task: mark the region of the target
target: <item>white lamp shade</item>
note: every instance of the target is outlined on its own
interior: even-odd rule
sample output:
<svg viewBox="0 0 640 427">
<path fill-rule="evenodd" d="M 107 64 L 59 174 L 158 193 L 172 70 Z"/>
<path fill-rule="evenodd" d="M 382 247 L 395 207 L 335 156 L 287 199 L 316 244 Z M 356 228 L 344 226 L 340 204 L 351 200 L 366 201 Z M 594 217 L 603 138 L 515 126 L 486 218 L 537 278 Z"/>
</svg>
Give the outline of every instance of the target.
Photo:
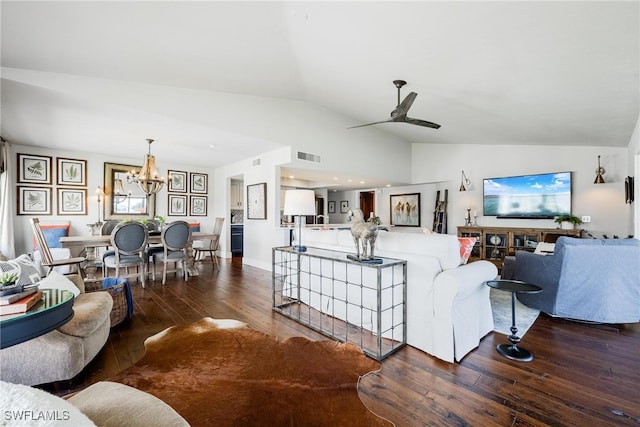
<svg viewBox="0 0 640 427">
<path fill-rule="evenodd" d="M 311 190 L 287 190 L 285 194 L 284 215 L 291 215 L 295 216 L 304 215 L 315 215 L 315 193 Z"/>
</svg>

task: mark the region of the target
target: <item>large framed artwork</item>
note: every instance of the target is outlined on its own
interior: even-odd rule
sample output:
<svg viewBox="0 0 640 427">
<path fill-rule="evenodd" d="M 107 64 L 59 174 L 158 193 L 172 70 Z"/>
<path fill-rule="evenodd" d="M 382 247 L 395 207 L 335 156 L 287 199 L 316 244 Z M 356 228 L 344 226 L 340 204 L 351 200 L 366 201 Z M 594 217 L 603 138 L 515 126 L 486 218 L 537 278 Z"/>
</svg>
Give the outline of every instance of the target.
<svg viewBox="0 0 640 427">
<path fill-rule="evenodd" d="M 87 199 L 87 189 L 67 188 L 57 188 L 57 205 L 58 215 L 86 215 L 87 211 L 86 201 Z"/>
<path fill-rule="evenodd" d="M 190 192 L 193 193 L 203 194 L 207 194 L 208 190 L 208 174 L 204 173 L 190 173 Z"/>
<path fill-rule="evenodd" d="M 260 183 L 247 186 L 247 219 L 267 219 L 266 208 L 267 210 L 266 201 L 266 183 Z"/>
<path fill-rule="evenodd" d="M 168 216 L 187 216 L 187 208 L 188 204 L 187 199 L 187 195 L 183 195 L 169 194 L 168 197 Z"/>
<path fill-rule="evenodd" d="M 52 197 L 52 189 L 49 187 L 35 187 L 17 186 L 17 215 L 51 215 L 52 213 L 51 203 Z"/>
<path fill-rule="evenodd" d="M 412 193 L 408 194 L 390 195 L 391 221 L 391 225 L 398 226 L 420 227 L 420 193 Z"/>
<path fill-rule="evenodd" d="M 52 156 L 32 155 L 17 153 L 18 165 L 17 169 L 18 175 L 18 183 L 50 185 L 52 184 Z"/>
<path fill-rule="evenodd" d="M 189 216 L 207 216 L 207 196 L 202 196 L 190 195 L 190 209 Z"/>
<path fill-rule="evenodd" d="M 87 164 L 86 160 L 81 160 L 57 157 L 57 185 L 74 186 L 87 186 Z"/>
<path fill-rule="evenodd" d="M 174 170 L 169 170 L 168 173 L 169 177 L 168 188 L 168 192 L 176 192 L 187 193 L 187 172 Z"/>
</svg>

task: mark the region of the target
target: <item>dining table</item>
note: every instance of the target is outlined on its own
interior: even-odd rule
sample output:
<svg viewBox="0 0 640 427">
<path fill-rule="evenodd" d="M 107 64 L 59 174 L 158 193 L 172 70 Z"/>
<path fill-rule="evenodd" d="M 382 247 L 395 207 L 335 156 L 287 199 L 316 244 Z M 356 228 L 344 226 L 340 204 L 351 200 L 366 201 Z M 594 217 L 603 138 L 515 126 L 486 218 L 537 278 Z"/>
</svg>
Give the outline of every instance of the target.
<svg viewBox="0 0 640 427">
<path fill-rule="evenodd" d="M 60 237 L 60 243 L 63 248 L 84 248 L 85 252 L 86 263 L 84 267 L 85 279 L 86 282 L 92 282 L 101 281 L 103 277 L 96 277 L 97 266 L 96 265 L 96 259 L 97 248 L 111 246 L 111 235 L 88 235 L 86 236 L 68 236 Z M 193 241 L 206 240 L 210 240 L 214 238 L 214 234 L 205 232 L 192 232 L 192 235 L 186 247 L 187 257 L 187 271 L 189 276 L 199 276 L 198 270 L 194 265 L 194 259 L 192 245 Z M 148 244 L 162 244 L 160 233 L 153 233 L 148 235 Z"/>
</svg>

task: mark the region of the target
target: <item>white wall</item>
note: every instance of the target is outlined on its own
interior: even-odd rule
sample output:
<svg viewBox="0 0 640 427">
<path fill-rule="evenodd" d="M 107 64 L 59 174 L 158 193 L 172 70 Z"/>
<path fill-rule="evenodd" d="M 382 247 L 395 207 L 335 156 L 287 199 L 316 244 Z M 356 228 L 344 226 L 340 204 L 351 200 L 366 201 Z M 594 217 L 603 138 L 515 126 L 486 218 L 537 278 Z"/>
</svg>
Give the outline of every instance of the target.
<svg viewBox="0 0 640 427">
<path fill-rule="evenodd" d="M 581 226 L 598 238 L 604 233 L 610 236 L 617 235 L 624 237 L 634 232 L 629 226 L 632 213 L 630 205 L 624 203 L 624 178 L 629 174 L 626 148 L 599 147 L 474 145 L 414 144 L 412 163 L 413 182 L 436 182 L 438 190 L 449 189 L 449 233 L 455 233 L 455 226 L 463 224 L 468 206 L 482 214 L 482 178 L 564 171 L 573 171 L 573 214 L 580 217 L 584 215 L 591 216 L 591 223 Z M 482 225 L 555 228 L 556 224 L 551 220 L 500 219 L 480 216 L 477 221 Z M 593 185 L 598 154 L 600 153 L 602 166 L 606 169 L 605 184 Z M 459 192 L 462 169 L 471 182 L 466 192 Z"/>
</svg>

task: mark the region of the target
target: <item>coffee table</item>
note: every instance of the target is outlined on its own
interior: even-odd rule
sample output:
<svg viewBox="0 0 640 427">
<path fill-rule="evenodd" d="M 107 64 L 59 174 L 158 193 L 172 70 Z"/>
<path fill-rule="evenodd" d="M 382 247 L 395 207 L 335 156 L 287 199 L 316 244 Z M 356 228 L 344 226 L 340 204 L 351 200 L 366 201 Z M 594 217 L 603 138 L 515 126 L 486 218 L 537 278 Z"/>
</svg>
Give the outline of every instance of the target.
<svg viewBox="0 0 640 427">
<path fill-rule="evenodd" d="M 3 316 L 0 320 L 0 348 L 6 348 L 37 337 L 53 330 L 61 326 L 70 320 L 74 316 L 73 307 L 74 296 L 72 292 L 66 290 L 52 289 L 43 289 L 43 295 L 41 301 L 25 313 Z"/>
<path fill-rule="evenodd" d="M 515 280 L 509 280 L 504 279 L 500 280 L 492 280 L 484 282 L 488 286 L 503 291 L 508 291 L 512 293 L 512 325 L 510 329 L 511 333 L 507 338 L 512 344 L 501 344 L 497 346 L 496 350 L 504 356 L 510 359 L 520 361 L 533 361 L 533 356 L 531 352 L 517 345 L 522 339 L 516 335 L 518 330 L 516 326 L 515 315 L 515 297 L 516 293 L 538 293 L 543 290 L 539 286 Z"/>
</svg>

